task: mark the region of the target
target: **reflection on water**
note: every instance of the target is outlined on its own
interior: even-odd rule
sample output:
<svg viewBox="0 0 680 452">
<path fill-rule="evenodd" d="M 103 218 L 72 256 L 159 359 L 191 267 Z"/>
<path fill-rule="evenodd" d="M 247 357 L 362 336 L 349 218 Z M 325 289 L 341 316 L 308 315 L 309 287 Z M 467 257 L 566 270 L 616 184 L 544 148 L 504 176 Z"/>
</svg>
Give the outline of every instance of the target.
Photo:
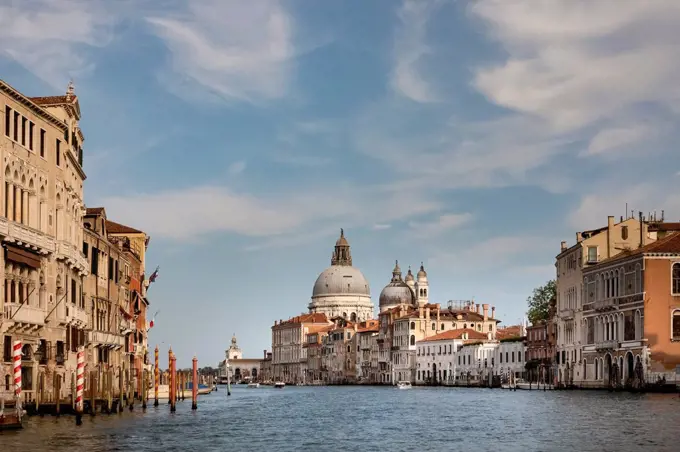
<svg viewBox="0 0 680 452">
<path fill-rule="evenodd" d="M 31 417 L 22 431 L 0 433 L 0 450 L 32 450 L 73 451 L 162 451 L 197 450 L 201 452 L 232 450 L 325 450 L 446 451 L 457 450 L 554 451 L 558 450 L 623 452 L 644 450 L 665 451 L 678 450 L 677 444 L 680 439 L 680 398 L 676 395 L 642 395 L 600 392 L 550 392 L 452 388 L 415 388 L 406 391 L 385 387 L 287 387 L 281 391 L 267 386 L 252 390 L 241 386 L 233 389 L 231 398 L 222 390 L 200 399 L 198 411 L 192 413 L 190 400 L 178 402 L 176 414 L 170 415 L 167 403 L 143 413 L 139 406 L 120 415 L 85 416 L 82 426 L 77 428 L 73 417 Z"/>
</svg>

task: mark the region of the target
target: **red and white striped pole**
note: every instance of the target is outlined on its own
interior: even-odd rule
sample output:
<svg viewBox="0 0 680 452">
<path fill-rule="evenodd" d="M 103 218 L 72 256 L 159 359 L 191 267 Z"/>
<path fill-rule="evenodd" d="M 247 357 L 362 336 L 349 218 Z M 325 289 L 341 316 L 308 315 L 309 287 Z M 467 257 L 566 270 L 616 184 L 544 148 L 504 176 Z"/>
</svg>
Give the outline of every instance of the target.
<svg viewBox="0 0 680 452">
<path fill-rule="evenodd" d="M 17 409 L 20 409 L 21 403 L 22 380 L 21 373 L 21 358 L 22 342 L 19 340 L 13 342 L 13 362 L 14 380 L 14 384 L 16 403 Z"/>
<path fill-rule="evenodd" d="M 85 360 L 85 356 L 84 347 L 80 346 L 78 350 L 77 355 L 77 366 L 76 389 L 76 409 L 77 413 L 82 414 L 83 412 L 83 402 L 84 382 Z"/>
</svg>

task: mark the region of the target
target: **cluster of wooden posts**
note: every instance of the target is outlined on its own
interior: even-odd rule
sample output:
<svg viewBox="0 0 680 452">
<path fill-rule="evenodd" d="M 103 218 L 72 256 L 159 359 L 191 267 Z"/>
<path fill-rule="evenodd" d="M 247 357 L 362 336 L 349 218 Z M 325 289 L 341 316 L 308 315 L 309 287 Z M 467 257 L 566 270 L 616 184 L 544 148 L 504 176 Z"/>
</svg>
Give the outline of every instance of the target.
<svg viewBox="0 0 680 452">
<path fill-rule="evenodd" d="M 84 347 L 78 349 L 78 363 L 76 372 L 70 375 L 70 396 L 63 399 L 62 395 L 67 376 L 53 371 L 50 376 L 43 371 L 38 374 L 37 388 L 32 403 L 22 404 L 21 362 L 18 353 L 14 361 L 15 381 L 15 397 L 12 401 L 17 413 L 12 421 L 13 425 L 21 426 L 21 415 L 24 408 L 28 414 L 46 415 L 75 414 L 77 426 L 82 423 L 82 415 L 87 413 L 93 416 L 98 412 L 109 414 L 122 412 L 126 406 L 132 412 L 136 402 L 141 403 L 142 409 L 146 409 L 149 398 L 150 388 L 153 388 L 154 407 L 159 405 L 159 385 L 161 378 L 159 367 L 158 346 L 154 352 L 154 367 L 153 372 L 144 369 L 139 376 L 141 385 L 137 386 L 134 369 L 98 369 L 86 371 Z M 163 375 L 168 384 L 167 392 L 163 396 L 168 398 L 171 412 L 175 412 L 177 399 L 185 400 L 185 393 L 191 382 L 192 410 L 197 409 L 198 387 L 198 364 L 196 356 L 192 361 L 192 372 L 177 371 L 175 354 L 169 349 L 169 371 Z M 4 424 L 9 422 L 9 415 L 4 412 L 5 404 L 3 399 L 0 414 Z M 49 377 L 53 378 L 51 391 L 46 390 Z M 20 349 L 20 342 L 14 349 Z"/>
</svg>

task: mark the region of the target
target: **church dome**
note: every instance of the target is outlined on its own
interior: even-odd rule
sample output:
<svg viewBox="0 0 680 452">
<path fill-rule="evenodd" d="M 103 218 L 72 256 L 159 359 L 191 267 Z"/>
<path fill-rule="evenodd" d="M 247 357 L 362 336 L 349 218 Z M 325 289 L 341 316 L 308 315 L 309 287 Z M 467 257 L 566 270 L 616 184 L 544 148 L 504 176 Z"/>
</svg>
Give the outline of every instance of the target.
<svg viewBox="0 0 680 452">
<path fill-rule="evenodd" d="M 386 307 L 392 307 L 400 304 L 415 305 L 415 297 L 413 292 L 409 286 L 403 281 L 398 281 L 396 282 L 391 282 L 381 291 L 379 299 L 379 305 L 381 310 Z"/>
<path fill-rule="evenodd" d="M 395 306 L 401 304 L 413 305 L 416 302 L 415 295 L 407 283 L 402 280 L 401 271 L 397 261 L 392 273 L 393 275 L 390 282 L 381 292 L 379 299 L 379 306 L 381 311 Z"/>
<path fill-rule="evenodd" d="M 324 270 L 318 277 L 314 285 L 312 298 L 331 295 L 359 295 L 370 296 L 370 290 L 369 285 L 363 274 L 358 269 L 348 265 L 334 265 Z"/>
</svg>

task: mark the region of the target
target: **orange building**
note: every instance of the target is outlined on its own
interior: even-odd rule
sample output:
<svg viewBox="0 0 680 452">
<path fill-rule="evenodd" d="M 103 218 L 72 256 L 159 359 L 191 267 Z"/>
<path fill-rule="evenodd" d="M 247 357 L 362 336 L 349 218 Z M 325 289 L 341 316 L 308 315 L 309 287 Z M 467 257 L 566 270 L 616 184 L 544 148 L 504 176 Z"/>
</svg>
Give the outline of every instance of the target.
<svg viewBox="0 0 680 452">
<path fill-rule="evenodd" d="M 627 250 L 616 256 L 584 270 L 583 292 L 584 302 L 584 350 L 583 371 L 586 376 L 584 386 L 604 387 L 617 386 L 636 387 L 666 381 L 675 382 L 677 369 L 680 364 L 680 233 L 670 231 L 655 242 L 633 250 Z"/>
<path fill-rule="evenodd" d="M 149 238 L 144 232 L 112 221 L 107 221 L 106 225 L 109 239 L 112 242 L 117 243 L 124 253 L 129 263 L 122 269 L 124 278 L 129 290 L 128 296 L 129 304 L 123 315 L 133 320 L 133 327 L 130 331 L 126 331 L 125 349 L 128 354 L 131 368 L 135 368 L 137 389 L 138 393 L 142 393 L 142 371 L 149 368 L 148 355 L 148 330 L 147 313 L 149 302 L 146 293 L 146 287 L 148 283 L 145 279 L 145 269 L 144 260 Z"/>
</svg>

